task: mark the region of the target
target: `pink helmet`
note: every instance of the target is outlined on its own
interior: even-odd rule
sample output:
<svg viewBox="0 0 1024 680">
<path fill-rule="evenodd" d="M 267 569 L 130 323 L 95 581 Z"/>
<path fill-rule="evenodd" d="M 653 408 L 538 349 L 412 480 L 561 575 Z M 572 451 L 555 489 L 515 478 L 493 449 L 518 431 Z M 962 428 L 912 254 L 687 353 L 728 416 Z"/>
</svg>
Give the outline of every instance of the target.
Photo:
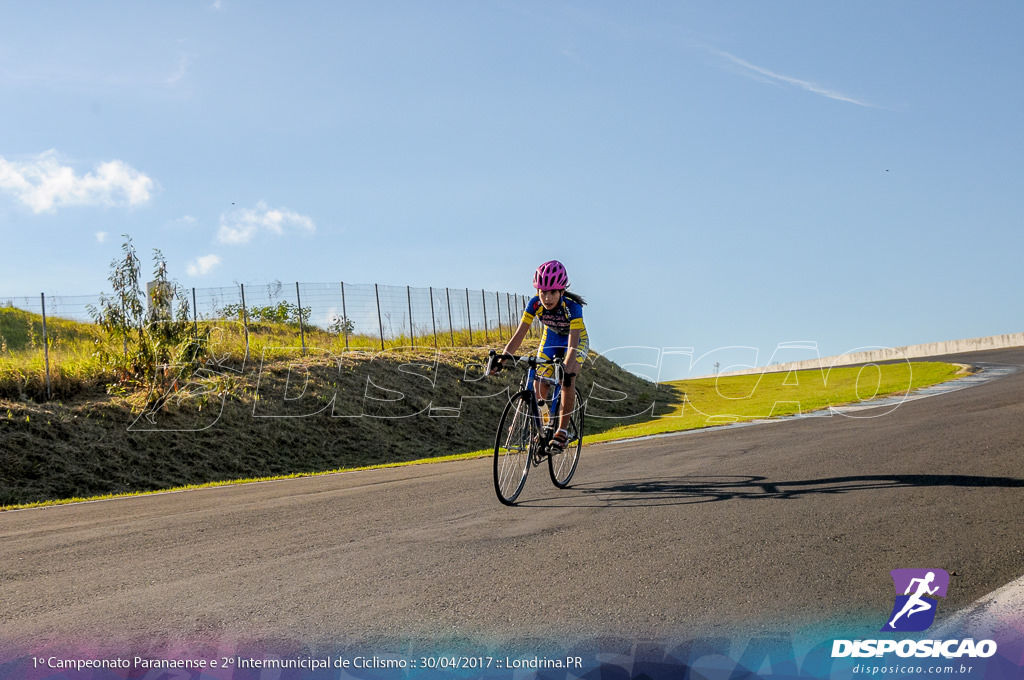
<svg viewBox="0 0 1024 680">
<path fill-rule="evenodd" d="M 561 290 L 569 287 L 569 280 L 567 272 L 564 266 L 558 260 L 552 260 L 544 263 L 537 268 L 533 278 L 533 287 L 539 290 Z"/>
</svg>

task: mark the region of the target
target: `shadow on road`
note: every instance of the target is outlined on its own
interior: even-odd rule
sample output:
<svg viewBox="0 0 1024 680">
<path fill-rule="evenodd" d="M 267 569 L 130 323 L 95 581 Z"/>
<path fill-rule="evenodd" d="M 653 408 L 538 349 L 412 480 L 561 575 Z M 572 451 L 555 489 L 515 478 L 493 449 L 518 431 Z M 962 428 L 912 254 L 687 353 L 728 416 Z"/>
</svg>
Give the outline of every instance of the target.
<svg viewBox="0 0 1024 680">
<path fill-rule="evenodd" d="M 978 488 L 983 487 L 1024 488 L 1024 479 L 959 475 L 854 475 L 816 479 L 785 481 L 772 481 L 765 477 L 755 476 L 692 476 L 663 480 L 627 480 L 614 483 L 595 483 L 574 485 L 570 488 L 580 494 L 573 497 L 557 496 L 520 501 L 522 506 L 615 506 L 620 507 L 688 504 L 729 500 L 785 500 L 816 494 L 842 494 L 869 490 L 934 487 Z"/>
</svg>

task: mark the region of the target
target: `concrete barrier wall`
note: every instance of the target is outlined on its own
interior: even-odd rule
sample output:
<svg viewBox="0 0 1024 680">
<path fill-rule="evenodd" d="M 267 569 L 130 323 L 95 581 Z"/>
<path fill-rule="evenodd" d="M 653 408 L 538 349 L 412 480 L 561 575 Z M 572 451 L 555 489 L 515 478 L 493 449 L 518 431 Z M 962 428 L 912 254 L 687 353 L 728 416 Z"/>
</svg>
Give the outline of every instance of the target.
<svg viewBox="0 0 1024 680">
<path fill-rule="evenodd" d="M 1024 333 L 1017 333 L 970 339 L 949 341 L 891 348 L 881 348 L 821 358 L 729 372 L 719 375 L 743 375 L 765 373 L 787 372 L 793 370 L 825 369 L 840 366 L 909 359 L 916 359 L 984 350 L 1024 347 Z"/>
</svg>

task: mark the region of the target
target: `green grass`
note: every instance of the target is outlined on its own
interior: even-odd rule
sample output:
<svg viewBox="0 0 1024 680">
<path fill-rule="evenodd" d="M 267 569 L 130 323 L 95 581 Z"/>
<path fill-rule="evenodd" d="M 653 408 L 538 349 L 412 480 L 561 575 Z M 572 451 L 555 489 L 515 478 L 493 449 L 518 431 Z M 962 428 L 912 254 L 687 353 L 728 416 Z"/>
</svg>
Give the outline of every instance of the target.
<svg viewBox="0 0 1024 680">
<path fill-rule="evenodd" d="M 10 307 L 2 307 L 0 311 L 0 352 L 11 353 L 27 350 L 42 349 L 43 328 L 41 315 Z M 61 347 L 79 344 L 90 344 L 101 336 L 100 329 L 94 324 L 83 323 L 51 316 L 47 321 L 47 333 L 51 347 Z"/>
<path fill-rule="evenodd" d="M 47 373 L 46 366 L 47 355 L 44 351 L 42 321 L 41 316 L 13 308 L 0 308 L 0 398 L 18 399 L 23 398 L 41 399 L 45 397 Z M 55 398 L 66 398 L 86 391 L 111 378 L 95 355 L 97 344 L 103 338 L 99 326 L 51 317 L 47 322 L 47 328 L 50 389 Z"/>
<path fill-rule="evenodd" d="M 891 364 L 832 368 L 828 370 L 811 370 L 677 381 L 665 384 L 677 391 L 677 395 L 669 399 L 669 413 L 641 423 L 634 423 L 612 428 L 590 437 L 588 441 L 603 441 L 668 433 L 739 422 L 803 414 L 883 396 L 905 394 L 911 391 L 953 379 L 962 368 L 955 365 L 937 362 L 902 362 Z"/>
</svg>

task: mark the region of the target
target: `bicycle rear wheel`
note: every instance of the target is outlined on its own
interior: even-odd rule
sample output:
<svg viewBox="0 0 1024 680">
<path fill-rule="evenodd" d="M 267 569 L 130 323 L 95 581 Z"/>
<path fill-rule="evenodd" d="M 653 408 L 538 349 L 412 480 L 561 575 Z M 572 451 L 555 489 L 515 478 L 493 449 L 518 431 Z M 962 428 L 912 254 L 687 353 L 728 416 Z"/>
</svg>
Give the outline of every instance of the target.
<svg viewBox="0 0 1024 680">
<path fill-rule="evenodd" d="M 506 505 L 513 505 L 523 488 L 529 471 L 532 453 L 531 449 L 537 437 L 536 423 L 533 417 L 535 410 L 533 394 L 527 390 L 514 395 L 505 408 L 500 421 L 496 435 L 493 466 L 495 491 L 499 500 Z"/>
<path fill-rule="evenodd" d="M 582 447 L 585 405 L 580 394 L 577 389 L 574 412 L 569 417 L 568 442 L 566 448 L 560 453 L 552 455 L 548 459 L 551 479 L 555 486 L 559 488 L 567 488 L 577 468 Z"/>
</svg>

